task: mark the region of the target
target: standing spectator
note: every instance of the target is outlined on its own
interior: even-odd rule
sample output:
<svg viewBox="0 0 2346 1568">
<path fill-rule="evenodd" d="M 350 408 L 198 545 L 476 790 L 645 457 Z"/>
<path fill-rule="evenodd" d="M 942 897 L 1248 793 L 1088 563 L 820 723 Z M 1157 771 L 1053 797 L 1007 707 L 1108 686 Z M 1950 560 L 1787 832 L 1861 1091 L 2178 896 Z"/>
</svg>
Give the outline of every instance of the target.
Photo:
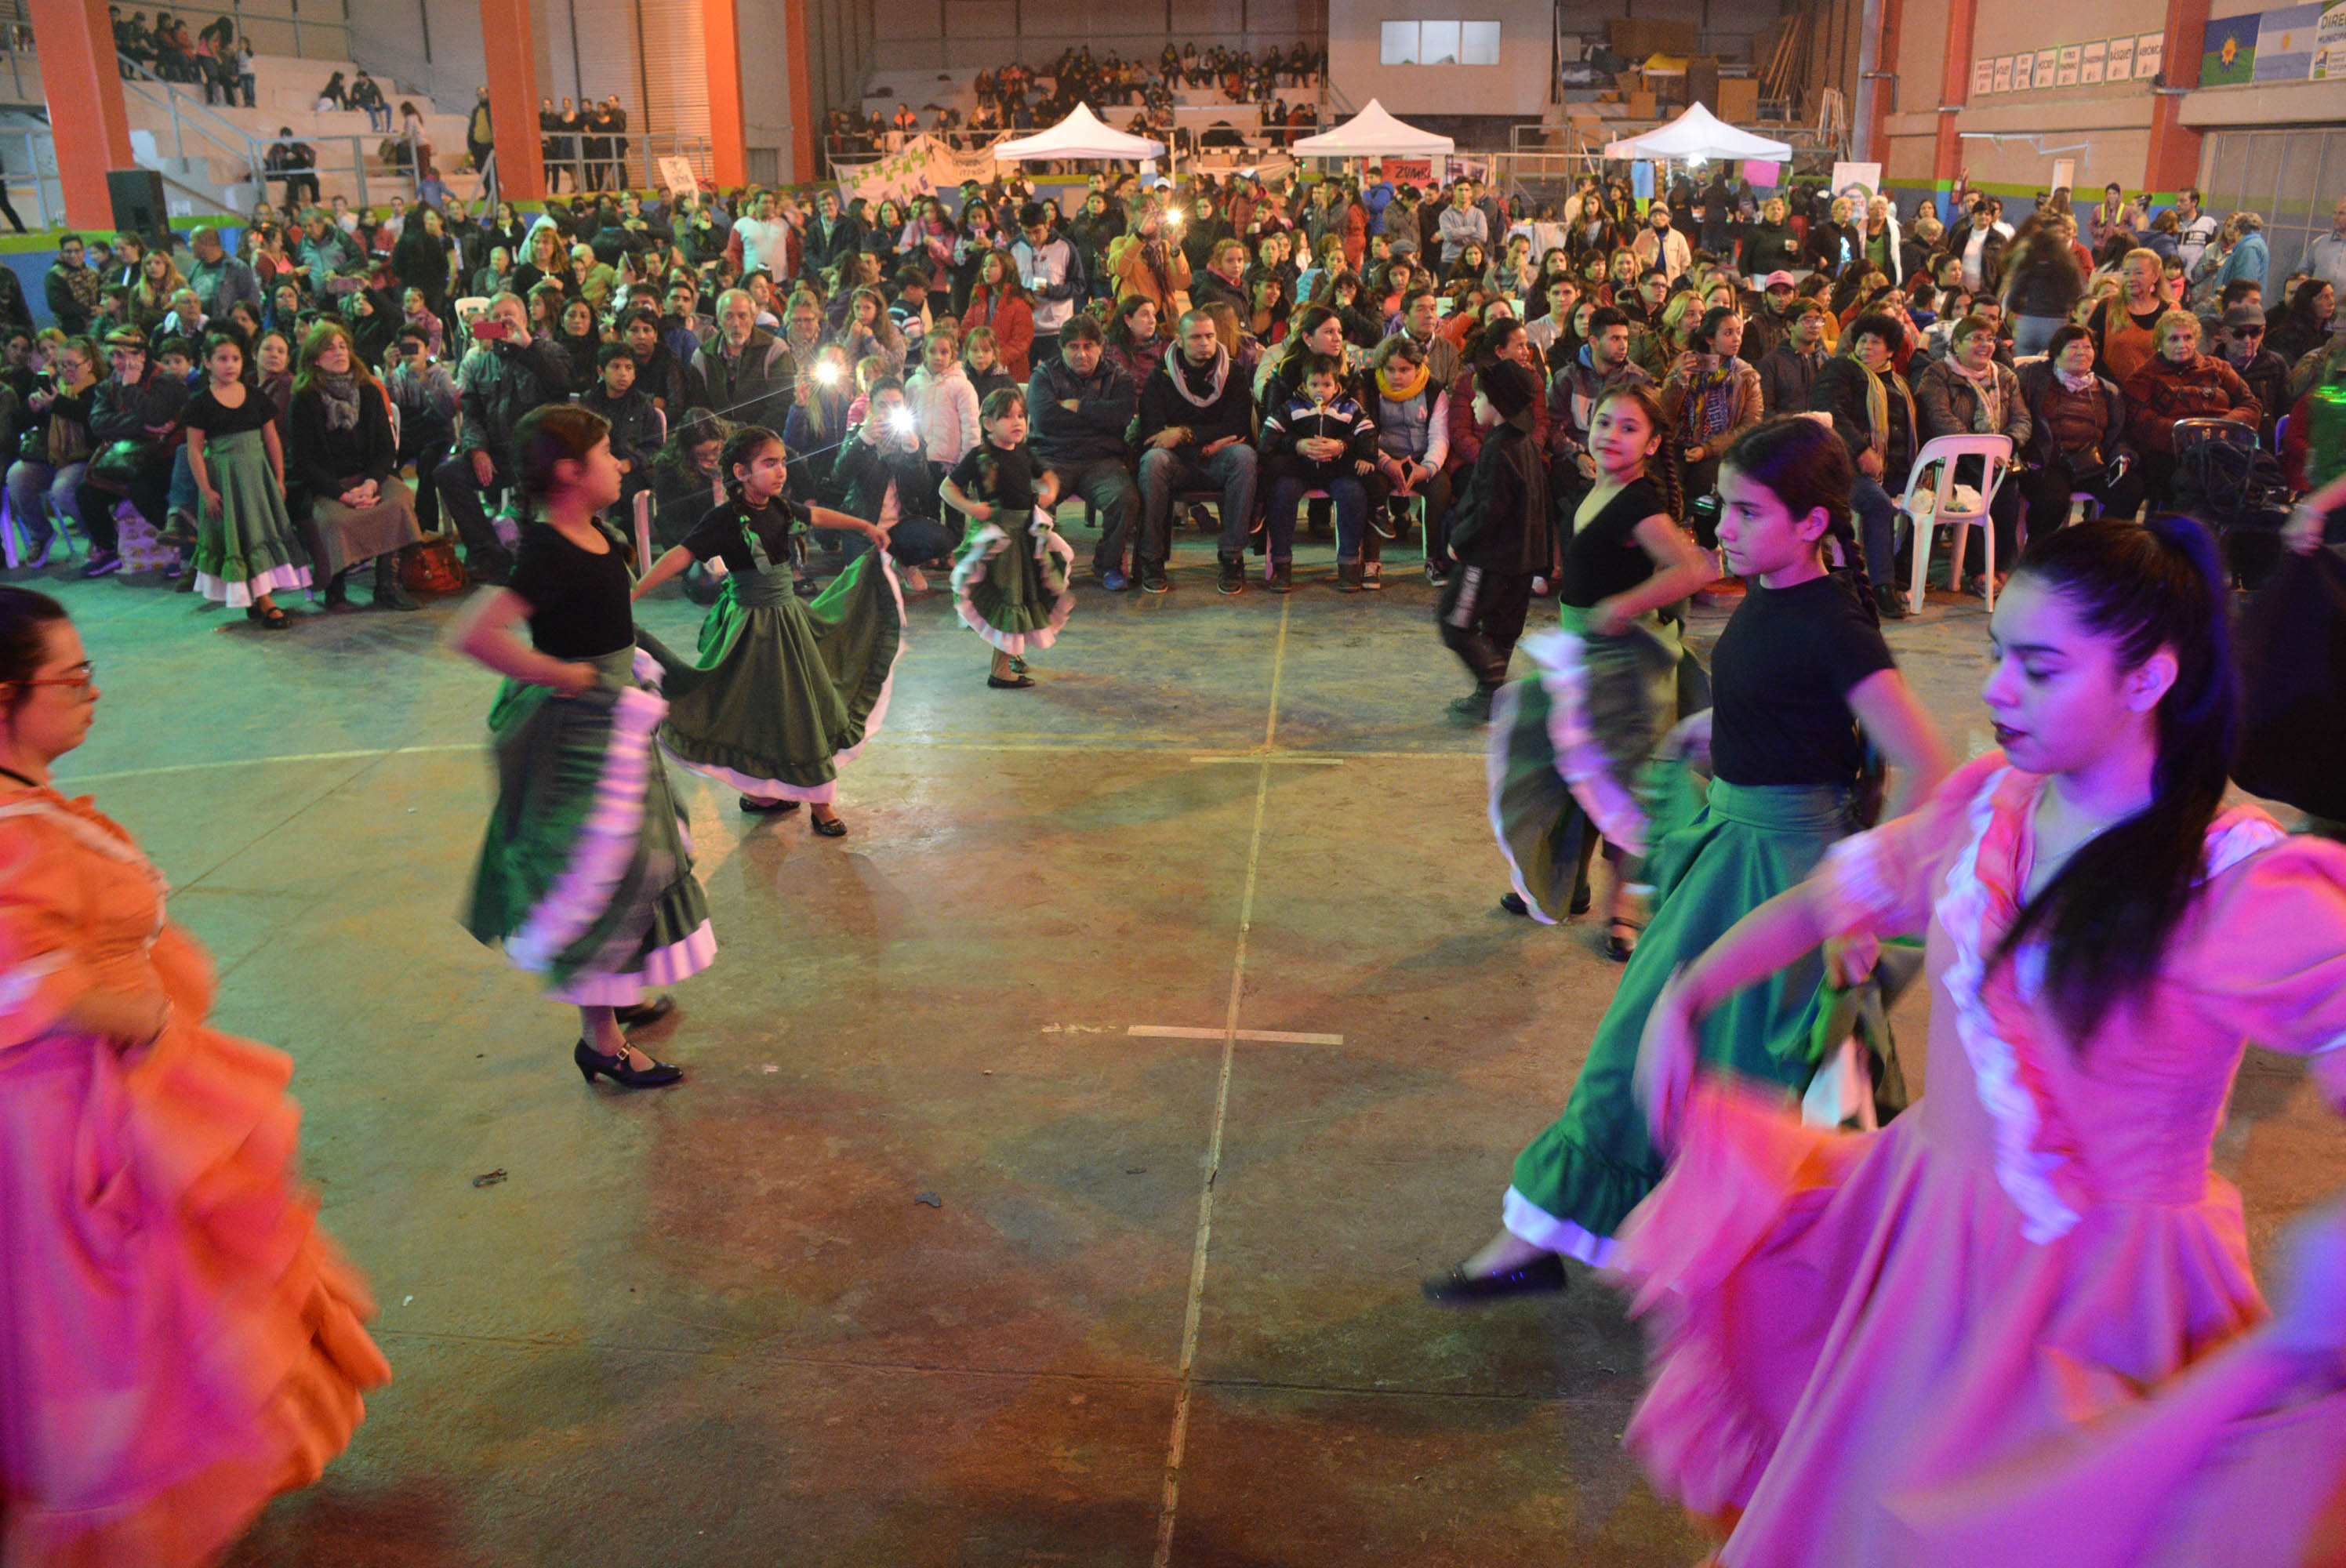
<svg viewBox="0 0 2346 1568">
<path fill-rule="evenodd" d="M 790 227 L 778 216 L 776 198 L 770 192 L 759 195 L 749 216 L 737 219 L 730 231 L 740 244 L 743 274 L 762 270 L 777 275 L 787 275 L 787 249 Z M 826 191 L 828 210 L 836 209 L 836 195 Z"/>
<path fill-rule="evenodd" d="M 2171 210 L 2176 214 L 2178 251 L 2188 277 L 2191 275 L 2218 232 L 2218 219 L 2201 209 L 2201 193 L 2194 188 L 2178 193 L 2178 203 Z"/>
<path fill-rule="evenodd" d="M 2039 538 L 2066 524 L 2073 496 L 2082 492 L 2098 499 L 2106 516 L 2130 520 L 2140 508 L 2143 490 L 2137 464 L 2120 464 L 2127 424 L 2123 396 L 2117 385 L 2095 371 L 2094 336 L 2081 326 L 2067 323 L 2055 331 L 2044 360 L 2026 364 L 2016 375 L 2023 400 L 2028 406 L 2031 434 L 2015 481 L 2025 501 L 2030 538 Z"/>
<path fill-rule="evenodd" d="M 2102 200 L 2088 215 L 2086 227 L 2089 250 L 2098 257 L 2114 234 L 2133 235 L 2132 227 L 2125 221 L 2127 211 L 2122 187 L 2114 181 L 2106 185 Z"/>
<path fill-rule="evenodd" d="M 1113 593 L 1130 585 L 1125 565 L 1130 549 L 1145 591 L 1163 592 L 1164 535 L 1145 534 L 1136 547 L 1131 535 L 1141 512 L 1142 497 L 1130 472 L 1131 450 L 1127 439 L 1138 395 L 1129 378 L 1104 356 L 1104 337 L 1096 321 L 1087 314 L 1073 318 L 1062 331 L 1056 354 L 1036 361 L 1026 391 L 1032 447 L 1037 464 L 1057 476 L 1057 494 L 1063 500 L 1080 497 L 1099 514 L 1101 535 L 1092 564 L 1104 586 Z"/>
<path fill-rule="evenodd" d="M 1972 293 L 1992 292 L 2000 282 L 2005 249 L 2014 235 L 2012 227 L 2001 220 L 2002 203 L 1996 197 L 1974 194 L 1973 209 L 1949 236 L 1949 251 L 1960 260 L 1962 284 Z"/>
<path fill-rule="evenodd" d="M 1926 366 L 1914 384 L 1914 399 L 1921 423 L 1918 444 L 1946 435 L 2002 434 L 2011 438 L 2015 460 L 2027 447 L 2032 429 L 2031 416 L 2014 370 L 1996 361 L 1996 331 L 1990 321 L 1973 314 L 1953 328 L 1949 355 Z M 1990 506 L 2002 575 L 2007 575 L 2017 555 L 2018 485 L 2001 485 Z M 1974 592 L 1984 575 L 1969 572 L 1973 538 L 1964 535 L 1966 559 L 1951 564 L 1951 580 Z M 1956 463 L 1954 480 L 1981 489 L 1984 476 L 1982 459 L 1964 458 Z"/>
<path fill-rule="evenodd" d="M 2121 384 L 2128 418 L 2128 441 L 2143 461 L 2143 484 L 2153 506 L 2164 511 L 2174 506 L 2177 453 L 2173 424 L 2185 418 L 2225 418 L 2254 428 L 2261 423 L 2263 411 L 2241 377 L 2229 363 L 2198 351 L 2200 330 L 2198 318 L 2187 311 L 2173 310 L 2157 326 L 2157 354 Z"/>
<path fill-rule="evenodd" d="M 44 280 L 45 300 L 56 326 L 69 337 L 86 336 L 97 306 L 102 280 L 97 270 L 86 264 L 86 244 L 79 235 L 68 231 L 58 239 L 57 260 L 48 269 Z"/>
<path fill-rule="evenodd" d="M 391 250 L 390 261 L 393 273 L 407 287 L 420 290 L 429 310 L 436 316 L 445 317 L 455 249 L 438 210 L 422 206 L 410 219 Z"/>
<path fill-rule="evenodd" d="M 465 135 L 467 155 L 474 170 L 484 173 L 488 172 L 490 158 L 495 149 L 495 129 L 488 89 L 484 86 L 476 87 L 476 100 L 467 117 Z M 487 193 L 494 197 L 494 188 L 484 188 Z"/>
<path fill-rule="evenodd" d="M 1807 411 L 1810 407 L 1810 395 L 1818 373 L 1829 357 L 1823 343 L 1826 307 L 1813 297 L 1802 297 L 1792 307 L 1790 330 L 1779 344 L 1763 356 L 1757 368 L 1760 382 L 1763 410 L 1768 417 Z"/>
<path fill-rule="evenodd" d="M 1719 304 L 1703 312 L 1682 353 L 1673 361 L 1659 389 L 1659 401 L 1674 432 L 1682 478 L 1681 494 L 1689 500 L 1708 496 L 1716 487 L 1719 464 L 1728 444 L 1764 418 L 1764 400 L 1759 372 L 1738 355 L 1743 326 L 1742 318 L 1730 307 Z M 1698 523 L 1698 541 L 1707 551 L 1717 548 L 1716 536 L 1701 537 L 1706 525 Z"/>
<path fill-rule="evenodd" d="M 2264 223 L 2260 214 L 2247 209 L 2235 214 L 2232 220 L 2238 229 L 2239 237 L 2226 256 L 2213 281 L 2218 290 L 2236 280 L 2253 281 L 2260 291 L 2267 289 L 2270 256 L 2269 246 L 2261 231 Z"/>
<path fill-rule="evenodd" d="M 25 402 L 29 423 L 21 436 L 18 457 L 6 473 L 7 509 L 26 548 L 25 565 L 46 565 L 56 536 L 50 513 L 77 527 L 83 526 L 79 494 L 93 445 L 87 422 L 99 381 L 97 372 L 99 350 L 86 335 L 56 340 L 48 351 L 47 365 Z"/>
<path fill-rule="evenodd" d="M 564 401 L 569 389 L 567 362 L 556 344 L 532 339 L 525 304 L 510 292 L 493 300 L 486 318 L 474 326 L 475 345 L 457 368 L 462 427 L 454 453 L 433 473 L 442 501 L 465 545 L 467 568 L 475 579 L 502 585 L 511 575 L 514 559 L 490 524 L 486 508 L 488 495 L 514 484 L 514 438 L 521 417 L 536 408 Z"/>
<path fill-rule="evenodd" d="M 1462 178 L 1453 187 L 1449 204 L 1441 209 L 1434 232 L 1441 245 L 1441 260 L 1445 270 L 1455 262 L 1461 250 L 1469 243 L 1480 244 L 1486 255 L 1489 251 L 1491 238 L 1487 216 L 1474 204 L 1472 181 Z"/>
<path fill-rule="evenodd" d="M 710 408 L 733 423 L 779 430 L 785 425 L 795 392 L 797 366 L 788 347 L 772 332 L 756 325 L 756 302 L 746 290 L 726 290 L 718 301 L 718 332 L 701 346 L 693 364 Z"/>
<path fill-rule="evenodd" d="M 2313 238 L 2307 247 L 2301 265 L 2301 270 L 2314 279 L 2329 283 L 2334 290 L 2346 293 L 2346 199 L 2341 199 L 2333 209 L 2333 227 L 2330 232 Z"/>
<path fill-rule="evenodd" d="M 2085 323 L 2096 339 L 2096 361 L 2106 374 L 2123 388 L 2137 371 L 2157 355 L 2158 326 L 2170 308 L 2163 294 L 2164 267 L 2155 252 L 2143 249 L 2128 251 L 2121 264 L 2120 273 L 2124 294 L 2100 301 Z"/>
<path fill-rule="evenodd" d="M 1169 246 L 1163 235 L 1161 215 L 1152 204 L 1145 207 L 1137 230 L 1109 242 L 1107 250 L 1107 270 L 1114 279 L 1117 301 L 1138 296 L 1149 300 L 1163 316 L 1177 315 L 1183 307 L 1192 279 L 1188 263 L 1178 249 Z"/>
<path fill-rule="evenodd" d="M 1140 393 L 1137 437 L 1140 443 L 1139 479 L 1144 517 L 1140 570 L 1145 591 L 1163 592 L 1172 504 L 1178 492 L 1194 487 L 1219 487 L 1222 493 L 1219 586 L 1225 595 L 1244 591 L 1244 552 L 1252 524 L 1259 468 L 1253 436 L 1252 399 L 1233 351 L 1220 341 L 1211 316 L 1195 309 L 1180 318 L 1176 348 L 1167 353 Z"/>
<path fill-rule="evenodd" d="M 1867 575 L 1881 616 L 1889 619 L 1905 618 L 1908 609 L 1895 585 L 1896 507 L 1892 493 L 1902 491 L 1918 445 L 1919 419 L 1910 388 L 1892 366 L 1892 354 L 1907 335 L 1904 324 L 1891 316 L 1867 315 L 1857 318 L 1845 335 L 1843 351 L 1821 367 L 1810 390 L 1810 410 L 1831 414 L 1834 429 L 1850 450 L 1858 471 L 1851 500 L 1859 515 Z"/>
<path fill-rule="evenodd" d="M 2210 333 L 2209 348 L 2239 375 L 2260 407 L 2259 433 L 2269 448 L 2272 445 L 2279 418 L 2289 409 L 2291 361 L 2272 348 L 2266 313 L 2252 306 L 2239 305 L 2227 310 Z M 2310 287 L 2327 287 L 2317 282 Z"/>
<path fill-rule="evenodd" d="M 205 226 L 190 232 L 189 241 L 194 261 L 185 281 L 194 290 L 205 317 L 225 319 L 237 302 L 248 303 L 257 313 L 264 303 L 258 277 L 248 263 L 227 253 L 215 229 Z"/>
<path fill-rule="evenodd" d="M 1031 200 L 1020 209 L 1021 238 L 1012 248 L 1021 283 L 1033 300 L 1032 312 L 1035 332 L 1031 354 L 1038 366 L 1057 357 L 1059 335 L 1076 312 L 1076 303 L 1086 293 L 1086 280 L 1073 244 L 1052 229 L 1053 209 Z M 1038 421 L 1035 436 L 1029 438 L 1039 456 L 1043 454 Z"/>
<path fill-rule="evenodd" d="M 960 363 L 958 334 L 948 323 L 925 335 L 922 347 L 923 364 L 904 383 L 905 402 L 913 410 L 928 459 L 943 472 L 950 472 L 980 441 L 979 398 Z"/>
<path fill-rule="evenodd" d="M 1023 386 L 1033 368 L 1030 358 L 1035 333 L 1032 306 L 1021 280 L 1019 264 L 1007 250 L 996 249 L 984 252 L 977 266 L 974 284 L 961 322 L 966 331 L 984 326 L 994 334 L 997 355 L 1005 371 Z"/>
<path fill-rule="evenodd" d="M 422 537 L 413 501 L 397 474 L 400 455 L 390 416 L 390 394 L 361 357 L 348 331 L 339 322 L 326 321 L 313 328 L 304 341 L 286 424 L 284 468 L 290 478 L 288 510 L 309 520 L 308 538 L 313 576 L 324 579 L 323 602 L 329 608 L 347 603 L 346 578 L 353 565 L 374 562 L 373 605 L 383 610 L 413 610 L 420 607 L 398 580 L 401 553 Z"/>
<path fill-rule="evenodd" d="M 2002 299 L 2014 321 L 2014 352 L 2024 357 L 2042 352 L 2055 331 L 2066 323 L 2084 292 L 2085 280 L 2077 269 L 2069 245 L 2045 218 L 2031 217 L 2006 254 Z"/>
<path fill-rule="evenodd" d="M 1648 209 L 1647 227 L 1639 230 L 1630 249 L 1645 269 L 1659 268 L 1667 280 L 1674 282 L 1691 264 L 1691 251 L 1686 237 L 1673 227 L 1671 209 L 1658 201 Z"/>
</svg>

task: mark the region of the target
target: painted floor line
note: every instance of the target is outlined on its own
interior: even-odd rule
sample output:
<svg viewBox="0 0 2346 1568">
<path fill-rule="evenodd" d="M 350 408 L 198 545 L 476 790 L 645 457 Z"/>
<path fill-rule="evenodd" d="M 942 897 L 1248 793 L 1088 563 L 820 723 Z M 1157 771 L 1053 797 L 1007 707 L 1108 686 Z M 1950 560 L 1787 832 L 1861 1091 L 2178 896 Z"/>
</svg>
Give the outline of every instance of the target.
<svg viewBox="0 0 2346 1568">
<path fill-rule="evenodd" d="M 1208 1040 L 1229 1038 L 1245 1042 L 1331 1045 L 1341 1045 L 1346 1038 L 1342 1034 L 1250 1030 L 1234 1030 L 1185 1026 L 1167 1026 L 1135 1024 L 1126 1030 L 1127 1036 Z"/>
</svg>

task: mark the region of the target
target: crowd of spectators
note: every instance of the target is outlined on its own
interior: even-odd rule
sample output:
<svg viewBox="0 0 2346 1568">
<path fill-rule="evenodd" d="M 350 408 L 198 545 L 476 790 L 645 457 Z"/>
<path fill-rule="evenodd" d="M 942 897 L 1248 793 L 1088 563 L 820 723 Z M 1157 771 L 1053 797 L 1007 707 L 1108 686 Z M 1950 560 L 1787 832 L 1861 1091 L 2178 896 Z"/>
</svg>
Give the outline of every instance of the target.
<svg viewBox="0 0 2346 1568">
<path fill-rule="evenodd" d="M 199 30 L 191 30 L 186 19 L 158 10 L 151 24 L 143 11 L 133 11 L 127 18 L 119 5 L 109 5 L 109 18 L 123 75 L 129 76 L 133 66 L 144 68 L 163 81 L 203 87 L 206 104 L 236 105 L 240 95 L 242 107 L 253 107 L 256 84 L 251 64 L 254 52 L 250 39 L 239 34 L 231 18 L 220 15 Z"/>
<path fill-rule="evenodd" d="M 412 465 L 422 528 L 452 527 L 474 577 L 498 582 L 510 568 L 510 433 L 532 407 L 576 397 L 602 412 L 659 543 L 681 538 L 710 503 L 713 453 L 737 423 L 783 432 L 801 497 L 892 525 L 892 546 L 916 588 L 956 543 L 936 483 L 976 440 L 976 407 L 995 389 L 1025 387 L 1036 461 L 1097 524 L 1092 567 L 1107 588 L 1166 589 L 1171 532 L 1184 521 L 1217 535 L 1220 589 L 1243 592 L 1253 550 L 1273 588 L 1290 588 L 1293 534 L 1323 507 L 1337 536 L 1340 588 L 1378 588 L 1383 541 L 1419 533 L 1428 575 L 1444 578 L 1448 515 L 1484 446 L 1478 378 L 1512 361 L 1545 386 L 1533 430 L 1564 515 L 1592 482 L 1587 421 L 1608 389 L 1651 383 L 1689 527 L 1710 548 L 1719 453 L 1743 429 L 1782 412 L 1826 417 L 1851 449 L 1865 570 L 1884 616 L 1900 615 L 1896 502 L 1919 452 L 1939 434 L 2008 434 L 2017 471 L 1995 499 L 1999 566 L 2023 529 L 2060 527 L 2081 496 L 2114 514 L 2189 501 L 2177 420 L 2227 420 L 2276 445 L 2280 418 L 2341 374 L 2333 270 L 2346 254 L 2346 206 L 2268 310 L 2254 215 L 2208 221 L 2190 196 L 2147 229 L 2179 240 L 2162 255 L 2118 203 L 2087 252 L 2060 192 L 2012 227 L 1992 196 L 1958 194 L 1946 211 L 1817 194 L 1682 188 L 1639 213 L 1620 184 L 1586 180 L 1560 210 L 1513 202 L 1469 178 L 1424 190 L 1379 180 L 1195 178 L 1177 187 L 1096 176 L 1071 214 L 1016 180 L 903 204 L 750 189 L 649 205 L 623 191 L 514 208 L 260 209 L 230 248 L 204 229 L 178 247 L 65 236 L 43 289 L 55 326 L 37 333 L 14 277 L 0 269 L 0 322 L 10 333 L 0 404 L 15 535 L 38 560 L 62 519 L 89 538 L 87 575 L 122 568 L 115 517 L 137 515 L 164 546 L 187 538 L 194 504 L 177 411 L 222 339 L 278 411 L 291 507 L 307 515 L 329 477 L 362 500 Z M 348 437 L 326 458 L 292 409 L 304 369 L 342 343 L 387 419 L 359 474 Z M 356 558 L 321 546 L 330 599 Z M 397 573 L 378 568 L 378 601 L 402 604 Z M 1950 585 L 1980 585 L 1969 558 Z"/>
</svg>

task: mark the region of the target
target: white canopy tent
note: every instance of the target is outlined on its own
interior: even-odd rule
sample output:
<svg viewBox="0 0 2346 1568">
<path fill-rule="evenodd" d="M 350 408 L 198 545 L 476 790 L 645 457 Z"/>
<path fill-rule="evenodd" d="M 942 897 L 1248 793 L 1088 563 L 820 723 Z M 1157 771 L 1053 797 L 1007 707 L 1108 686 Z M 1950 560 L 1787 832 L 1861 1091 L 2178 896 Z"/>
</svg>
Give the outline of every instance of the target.
<svg viewBox="0 0 2346 1568">
<path fill-rule="evenodd" d="M 1321 133 L 1298 140 L 1290 149 L 1295 156 L 1341 158 L 1378 157 L 1433 157 L 1447 155 L 1454 151 L 1454 138 L 1413 127 L 1392 116 L 1372 97 L 1362 110 L 1351 120 Z"/>
<path fill-rule="evenodd" d="M 1740 130 L 1718 119 L 1698 103 L 1671 122 L 1642 135 L 1612 141 L 1603 149 L 1606 158 L 1656 161 L 1789 161 L 1793 152 L 1789 144 Z"/>
<path fill-rule="evenodd" d="M 1141 160 L 1161 158 L 1167 149 L 1162 142 L 1117 131 L 1100 121 L 1086 104 L 1078 104 L 1061 122 L 1035 135 L 997 143 L 991 150 L 995 159 L 1015 162 L 1093 159 Z"/>
</svg>

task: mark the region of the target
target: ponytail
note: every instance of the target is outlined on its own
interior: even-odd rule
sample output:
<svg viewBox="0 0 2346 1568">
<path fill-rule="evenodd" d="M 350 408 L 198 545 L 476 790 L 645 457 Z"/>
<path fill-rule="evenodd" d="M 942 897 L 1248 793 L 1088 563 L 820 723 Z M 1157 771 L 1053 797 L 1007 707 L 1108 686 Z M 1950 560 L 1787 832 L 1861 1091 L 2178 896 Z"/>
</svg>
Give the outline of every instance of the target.
<svg viewBox="0 0 2346 1568">
<path fill-rule="evenodd" d="M 719 459 L 720 479 L 729 497 L 746 509 L 748 505 L 744 487 L 735 473 L 736 464 L 747 464 L 768 444 L 782 444 L 782 438 L 765 426 L 744 425 L 734 430 L 722 447 Z"/>
<path fill-rule="evenodd" d="M 1879 609 L 1867 587 L 1866 559 L 1853 521 L 1850 498 L 1855 473 L 1846 445 L 1822 419 L 1795 414 L 1770 418 L 1736 436 L 1720 459 L 1721 473 L 1731 470 L 1770 492 L 1792 516 L 1802 517 L 1816 510 L 1825 513 L 1828 536 L 1840 549 L 1838 565 L 1828 556 L 1828 568 L 1849 583 L 1868 621 L 1879 625 Z"/>
<path fill-rule="evenodd" d="M 2088 1039 L 2115 1004 L 2146 986 L 2157 972 L 2168 938 L 2188 911 L 2204 873 L 2205 837 L 2224 796 L 2239 733 L 2239 695 L 2229 636 L 2223 568 L 2208 531 L 2188 516 L 2162 514 L 2142 526 L 2100 519 L 2049 535 L 2029 545 L 2014 571 L 2061 595 L 2091 631 L 2111 642 L 2120 667 L 2132 670 L 2164 648 L 2178 661 L 2177 678 L 2156 709 L 2157 749 L 2150 804 L 2081 845 L 2047 886 L 2024 908 L 1997 950 L 1994 962 L 2005 962 L 2034 935 L 2046 944 L 2045 983 L 2056 1015 L 2076 1043 Z"/>
</svg>

